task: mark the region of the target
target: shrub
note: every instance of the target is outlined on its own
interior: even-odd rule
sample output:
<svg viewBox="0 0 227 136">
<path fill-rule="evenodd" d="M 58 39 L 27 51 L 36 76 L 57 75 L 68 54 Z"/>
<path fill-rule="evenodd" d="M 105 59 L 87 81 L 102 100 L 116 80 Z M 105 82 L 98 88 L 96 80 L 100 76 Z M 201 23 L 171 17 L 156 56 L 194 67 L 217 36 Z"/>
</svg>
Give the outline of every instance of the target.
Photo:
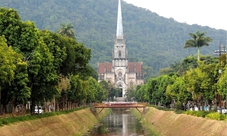
<svg viewBox="0 0 227 136">
<path fill-rule="evenodd" d="M 199 117 L 204 117 L 202 118 L 206 117 L 207 113 L 208 114 L 210 113 L 206 111 L 192 111 L 188 110 L 184 112 L 184 114 L 191 115 Z"/>
<path fill-rule="evenodd" d="M 185 112 L 182 110 L 178 110 L 180 109 L 173 111 L 177 114 L 181 114 Z"/>
<path fill-rule="evenodd" d="M 225 114 L 221 114 L 217 112 L 212 112 L 214 113 L 210 113 L 205 116 L 205 118 L 207 118 L 217 120 L 227 120 L 227 116 Z"/>
<path fill-rule="evenodd" d="M 9 120 L 5 119 L 3 119 L 2 122 L 3 125 L 5 125 L 9 124 Z"/>
</svg>

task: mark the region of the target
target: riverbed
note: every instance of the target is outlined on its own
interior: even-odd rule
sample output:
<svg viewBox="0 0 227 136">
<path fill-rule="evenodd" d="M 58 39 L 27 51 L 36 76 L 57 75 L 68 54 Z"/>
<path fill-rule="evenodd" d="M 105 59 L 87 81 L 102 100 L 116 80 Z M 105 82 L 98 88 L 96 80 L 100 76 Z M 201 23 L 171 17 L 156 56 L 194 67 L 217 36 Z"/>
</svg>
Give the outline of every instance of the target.
<svg viewBox="0 0 227 136">
<path fill-rule="evenodd" d="M 137 118 L 128 110 L 124 110 L 120 109 L 122 110 L 113 110 L 113 112 L 102 120 L 100 123 L 99 127 L 96 128 L 92 131 L 91 136 L 145 136 L 145 131 L 144 130 L 141 124 Z M 148 134 L 146 134 L 146 136 L 148 136 Z"/>
</svg>

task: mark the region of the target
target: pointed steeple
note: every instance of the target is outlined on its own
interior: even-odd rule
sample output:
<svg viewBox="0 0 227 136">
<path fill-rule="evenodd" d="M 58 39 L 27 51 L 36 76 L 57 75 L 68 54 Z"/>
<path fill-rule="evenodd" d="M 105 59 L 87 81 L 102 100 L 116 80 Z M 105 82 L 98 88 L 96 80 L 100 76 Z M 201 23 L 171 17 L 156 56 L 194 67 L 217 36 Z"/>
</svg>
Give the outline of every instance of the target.
<svg viewBox="0 0 227 136">
<path fill-rule="evenodd" d="M 119 0 L 118 3 L 118 11 L 117 22 L 117 26 L 116 37 L 123 37 L 123 29 L 122 18 L 121 5 L 121 0 Z"/>
</svg>

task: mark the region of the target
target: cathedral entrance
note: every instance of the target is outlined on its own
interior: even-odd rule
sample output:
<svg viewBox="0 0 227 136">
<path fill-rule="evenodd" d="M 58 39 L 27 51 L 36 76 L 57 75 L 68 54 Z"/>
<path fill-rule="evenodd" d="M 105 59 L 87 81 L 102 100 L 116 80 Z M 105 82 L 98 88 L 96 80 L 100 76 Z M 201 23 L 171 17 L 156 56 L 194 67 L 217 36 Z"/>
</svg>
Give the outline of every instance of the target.
<svg viewBox="0 0 227 136">
<path fill-rule="evenodd" d="M 122 97 L 123 95 L 122 96 L 123 90 L 122 88 L 119 88 L 118 97 Z"/>
<path fill-rule="evenodd" d="M 117 96 L 119 97 L 123 97 L 123 87 L 121 83 L 119 83 L 118 87 Z"/>
<path fill-rule="evenodd" d="M 116 83 L 117 90 L 116 95 L 117 95 L 115 100 L 118 102 L 124 102 L 125 100 L 124 94 L 125 95 L 124 93 L 125 89 L 125 85 L 123 81 L 120 81 Z"/>
</svg>

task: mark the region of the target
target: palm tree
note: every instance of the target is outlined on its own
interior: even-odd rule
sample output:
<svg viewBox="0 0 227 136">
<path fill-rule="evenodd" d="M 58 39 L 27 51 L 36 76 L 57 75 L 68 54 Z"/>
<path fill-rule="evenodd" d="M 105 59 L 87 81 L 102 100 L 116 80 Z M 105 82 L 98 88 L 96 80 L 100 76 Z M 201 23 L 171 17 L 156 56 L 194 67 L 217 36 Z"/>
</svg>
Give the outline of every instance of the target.
<svg viewBox="0 0 227 136">
<path fill-rule="evenodd" d="M 75 40 L 75 35 L 73 29 L 74 27 L 70 24 L 68 24 L 64 25 L 66 24 L 61 24 L 62 28 L 58 31 L 58 33 L 64 36 L 71 37 L 69 38 L 74 38 Z"/>
<path fill-rule="evenodd" d="M 184 48 L 193 47 L 197 47 L 198 49 L 198 62 L 200 59 L 200 47 L 204 46 L 206 46 L 204 45 L 209 46 L 209 42 L 212 42 L 212 39 L 209 37 L 205 37 L 205 34 L 207 33 L 200 33 L 198 30 L 195 34 L 193 33 L 189 33 L 189 35 L 193 38 L 191 39 L 186 41 L 185 46 L 184 44 Z"/>
</svg>

